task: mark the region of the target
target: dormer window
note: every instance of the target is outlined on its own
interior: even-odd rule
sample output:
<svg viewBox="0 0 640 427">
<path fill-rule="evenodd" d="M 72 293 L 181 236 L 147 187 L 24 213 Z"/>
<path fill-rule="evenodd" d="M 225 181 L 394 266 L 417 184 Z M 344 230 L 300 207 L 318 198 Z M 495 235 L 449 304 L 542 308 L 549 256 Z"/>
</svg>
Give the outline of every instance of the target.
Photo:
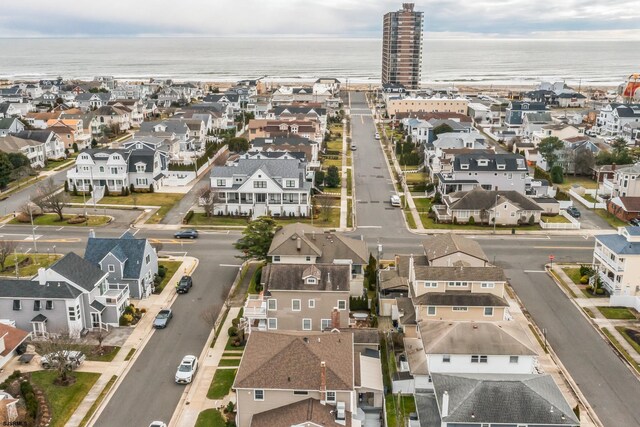
<svg viewBox="0 0 640 427">
<path fill-rule="evenodd" d="M 498 170 L 505 170 L 506 165 L 504 164 L 498 164 L 497 167 Z"/>
<path fill-rule="evenodd" d="M 488 166 L 488 160 L 486 159 L 479 159 L 478 161 L 478 165 L 481 166 Z"/>
<path fill-rule="evenodd" d="M 141 173 L 145 171 L 145 165 L 136 165 L 136 171 L 139 173 Z"/>
<path fill-rule="evenodd" d="M 470 169 L 469 168 L 469 164 L 461 164 L 461 169 L 466 170 Z"/>
<path fill-rule="evenodd" d="M 310 285 L 313 284 L 315 284 L 314 285 L 318 283 L 317 279 L 314 277 L 308 277 L 307 279 L 306 277 L 305 283 Z"/>
</svg>

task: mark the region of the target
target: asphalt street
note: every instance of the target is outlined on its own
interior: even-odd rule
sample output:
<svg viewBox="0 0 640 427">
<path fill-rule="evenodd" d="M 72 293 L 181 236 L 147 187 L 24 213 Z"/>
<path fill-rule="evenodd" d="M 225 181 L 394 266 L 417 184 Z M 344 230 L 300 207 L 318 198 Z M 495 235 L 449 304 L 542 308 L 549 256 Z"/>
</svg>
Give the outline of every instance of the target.
<svg viewBox="0 0 640 427">
<path fill-rule="evenodd" d="M 0 217 L 18 210 L 30 199 L 28 198 L 35 196 L 37 189 L 37 184 L 26 187 L 22 190 L 10 194 L 8 198 L 0 202 Z M 53 179 L 56 185 L 63 185 L 66 178 L 67 168 L 52 175 L 48 179 Z"/>
</svg>

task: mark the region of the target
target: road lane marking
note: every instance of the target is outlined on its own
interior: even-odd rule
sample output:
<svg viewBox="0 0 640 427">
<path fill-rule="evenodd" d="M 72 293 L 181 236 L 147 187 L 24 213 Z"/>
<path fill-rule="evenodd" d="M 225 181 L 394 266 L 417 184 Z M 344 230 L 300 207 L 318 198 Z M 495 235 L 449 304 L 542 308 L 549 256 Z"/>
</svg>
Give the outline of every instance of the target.
<svg viewBox="0 0 640 427">
<path fill-rule="evenodd" d="M 381 226 L 359 226 L 356 228 L 369 229 L 380 229 L 383 227 Z"/>
<path fill-rule="evenodd" d="M 0 228 L 6 227 L 4 226 L 7 224 L 2 224 L 1 226 L 0 224 Z"/>
<path fill-rule="evenodd" d="M 524 273 L 546 273 L 546 270 L 524 270 Z"/>
<path fill-rule="evenodd" d="M 535 246 L 532 248 L 537 249 L 558 249 L 577 250 L 586 250 L 593 251 L 593 247 L 572 246 Z"/>
<path fill-rule="evenodd" d="M 232 267 L 237 268 L 242 267 L 242 265 L 226 264 L 219 264 L 220 267 Z"/>
<path fill-rule="evenodd" d="M 61 227 L 56 230 L 56 231 L 60 231 L 64 229 L 64 226 Z"/>
<path fill-rule="evenodd" d="M 28 248 L 25 252 L 25 254 L 30 252 L 32 249 L 33 248 Z"/>
</svg>

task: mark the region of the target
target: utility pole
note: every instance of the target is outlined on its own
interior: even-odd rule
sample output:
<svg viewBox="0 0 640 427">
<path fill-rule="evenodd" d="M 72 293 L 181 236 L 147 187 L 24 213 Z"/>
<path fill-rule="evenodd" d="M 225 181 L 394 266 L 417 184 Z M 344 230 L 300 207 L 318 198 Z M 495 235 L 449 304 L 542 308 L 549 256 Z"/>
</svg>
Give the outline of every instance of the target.
<svg viewBox="0 0 640 427">
<path fill-rule="evenodd" d="M 32 229 L 32 237 L 34 246 L 34 250 L 36 254 L 38 253 L 36 240 L 35 237 L 35 229 L 33 221 L 33 216 L 30 195 L 29 197 L 28 204 L 28 208 L 29 212 L 31 225 Z"/>
<path fill-rule="evenodd" d="M 493 233 L 495 236 L 496 232 L 497 215 L 498 203 L 498 199 L 499 195 L 496 191 L 496 196 L 494 208 L 493 228 Z"/>
</svg>

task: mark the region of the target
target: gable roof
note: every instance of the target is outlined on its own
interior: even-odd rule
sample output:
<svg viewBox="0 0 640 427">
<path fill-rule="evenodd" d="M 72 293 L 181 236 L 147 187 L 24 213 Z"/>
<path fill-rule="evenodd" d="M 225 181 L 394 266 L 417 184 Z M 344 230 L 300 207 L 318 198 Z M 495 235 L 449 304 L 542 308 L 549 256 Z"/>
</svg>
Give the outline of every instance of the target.
<svg viewBox="0 0 640 427">
<path fill-rule="evenodd" d="M 51 134 L 55 133 L 50 130 L 47 129 L 43 130 L 26 130 L 14 133 L 13 135 L 20 138 L 36 141 L 43 143 L 47 142 L 51 138 Z"/>
<path fill-rule="evenodd" d="M 480 153 L 474 152 L 462 154 L 455 157 L 453 164 L 453 171 L 477 171 L 492 172 L 499 171 L 503 172 L 516 171 L 522 171 L 527 172 L 526 160 L 523 155 L 508 153 L 488 153 L 484 152 Z M 487 161 L 486 167 L 480 164 L 483 159 Z M 503 165 L 502 169 L 498 169 L 498 165 Z M 463 169 L 461 165 L 469 165 Z"/>
<path fill-rule="evenodd" d="M 334 406 L 321 404 L 319 400 L 309 398 L 300 401 L 255 414 L 251 420 L 251 427 L 281 427 L 302 426 L 309 427 L 313 426 L 334 427 L 347 427 L 351 426 L 351 412 L 345 411 L 346 423 L 342 424 L 336 423 Z"/>
<path fill-rule="evenodd" d="M 344 291 L 348 292 L 350 288 L 351 270 L 349 265 L 321 264 L 313 264 L 310 266 L 307 264 L 277 264 L 270 263 L 265 266 L 262 272 L 261 281 L 264 286 L 265 291 L 282 290 L 325 291 Z M 316 284 L 308 284 L 304 282 L 303 277 L 312 275 L 319 279 Z M 308 271 L 314 269 L 318 271 Z"/>
<path fill-rule="evenodd" d="M 108 275 L 101 270 L 94 264 L 89 261 L 82 258 L 73 252 L 69 252 L 62 258 L 52 265 L 50 269 L 59 274 L 70 281 L 86 290 L 90 291 L 94 289 L 97 283 Z"/>
<path fill-rule="evenodd" d="M 452 423 L 475 423 L 558 425 L 580 425 L 574 413 L 550 375 L 546 374 L 431 374 L 440 409 L 442 405 L 442 397 L 445 391 L 449 394 L 449 415 L 441 417 L 443 422 Z"/>
<path fill-rule="evenodd" d="M 318 256 L 317 263 L 332 263 L 337 259 L 351 259 L 355 265 L 368 264 L 369 252 L 365 241 L 347 237 L 339 233 L 328 232 L 323 229 L 300 223 L 294 223 L 283 227 L 275 233 L 268 253 L 269 257 L 277 255 Z M 296 249 L 300 238 L 300 250 Z"/>
<path fill-rule="evenodd" d="M 420 281 L 475 281 L 506 282 L 507 279 L 502 268 L 493 266 L 483 267 L 459 266 L 434 266 L 418 265 L 414 264 L 415 280 Z"/>
<path fill-rule="evenodd" d="M 460 252 L 488 262 L 488 258 L 477 242 L 473 240 L 454 234 L 439 234 L 422 241 L 422 244 L 426 255 L 429 262 L 455 253 Z"/>
<path fill-rule="evenodd" d="M 267 332 L 257 331 L 251 333 L 247 342 L 234 384 L 234 388 L 304 390 L 320 390 L 322 371 L 321 362 L 325 363 L 326 390 L 354 390 L 354 368 L 353 335 L 348 333 L 280 332 Z"/>
<path fill-rule="evenodd" d="M 0 323 L 0 339 L 4 339 L 4 349 L 0 352 L 0 356 L 6 356 L 10 353 L 24 341 L 28 336 L 29 332 L 25 331 L 3 323 Z"/>
<path fill-rule="evenodd" d="M 471 293 L 463 291 L 449 291 L 445 292 L 429 292 L 413 298 L 414 304 L 422 306 L 466 307 L 507 307 L 508 305 L 505 299 L 499 297 L 493 294 L 487 293 Z"/>
<path fill-rule="evenodd" d="M 620 207 L 625 211 L 629 213 L 630 212 L 640 212 L 640 197 L 616 197 L 611 199 L 611 203 L 616 205 Z"/>
<path fill-rule="evenodd" d="M 505 191 L 485 190 L 479 186 L 474 189 L 469 191 L 448 194 L 445 198 L 450 210 L 488 210 L 492 209 L 497 205 L 508 202 L 526 211 L 542 211 L 543 209 L 532 200 L 525 196 L 514 190 Z"/>
<path fill-rule="evenodd" d="M 126 232 L 119 238 L 101 238 L 89 237 L 85 251 L 85 259 L 93 265 L 99 265 L 100 261 L 110 252 L 120 260 L 125 262 L 123 274 L 123 278 L 137 279 L 139 278 L 141 267 L 143 266 L 145 249 L 147 241 L 146 239 L 134 238 L 130 233 Z"/>
<path fill-rule="evenodd" d="M 13 135 L 7 135 L 6 137 L 0 138 L 0 151 L 10 153 L 19 153 L 23 148 L 30 147 L 40 146 L 44 143 L 28 139 L 24 139 Z"/>
<path fill-rule="evenodd" d="M 0 298 L 28 298 L 51 299 L 75 299 L 82 293 L 79 289 L 65 282 L 51 281 L 47 281 L 45 285 L 40 285 L 38 281 L 22 279 L 0 279 Z"/>
</svg>

